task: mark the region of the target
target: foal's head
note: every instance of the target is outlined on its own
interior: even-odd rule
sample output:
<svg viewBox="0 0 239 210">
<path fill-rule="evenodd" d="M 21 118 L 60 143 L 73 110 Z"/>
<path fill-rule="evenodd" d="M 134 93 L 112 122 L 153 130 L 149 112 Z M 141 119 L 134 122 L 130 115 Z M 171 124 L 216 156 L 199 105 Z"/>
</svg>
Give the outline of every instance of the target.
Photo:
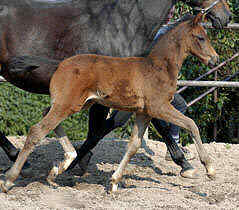
<svg viewBox="0 0 239 210">
<path fill-rule="evenodd" d="M 217 54 L 212 46 L 205 30 L 201 24 L 203 17 L 203 16 L 200 12 L 198 15 L 194 17 L 191 21 L 187 22 L 188 29 L 186 29 L 186 35 L 185 39 L 187 40 L 187 51 L 193 55 L 197 56 L 204 64 L 209 65 L 215 65 L 218 61 L 218 54 Z"/>
</svg>

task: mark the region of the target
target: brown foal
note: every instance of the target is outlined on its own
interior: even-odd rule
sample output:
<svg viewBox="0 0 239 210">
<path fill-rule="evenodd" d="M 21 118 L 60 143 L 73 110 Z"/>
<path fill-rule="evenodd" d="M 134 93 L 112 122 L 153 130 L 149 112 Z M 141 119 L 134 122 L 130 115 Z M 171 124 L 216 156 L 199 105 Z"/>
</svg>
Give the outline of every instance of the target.
<svg viewBox="0 0 239 210">
<path fill-rule="evenodd" d="M 191 132 L 201 162 L 205 167 L 209 177 L 215 177 L 215 171 L 212 165 L 212 161 L 202 145 L 198 128 L 192 119 L 185 116 L 174 108 L 170 103 L 176 90 L 177 76 L 184 60 L 189 54 L 196 55 L 204 64 L 215 64 L 218 59 L 218 55 L 212 47 L 205 31 L 201 24 L 203 16 L 201 13 L 194 17 L 190 16 L 185 17 L 176 23 L 167 27 L 166 31 L 157 39 L 148 56 L 144 57 L 133 57 L 123 58 L 85 54 L 77 55 L 61 62 L 50 83 L 50 91 L 52 102 L 51 108 L 47 115 L 37 124 L 31 127 L 24 146 L 12 168 L 6 174 L 6 181 L 0 185 L 4 193 L 12 186 L 29 154 L 31 153 L 35 145 L 61 122 L 69 116 L 96 103 L 122 110 L 131 111 L 136 112 L 136 120 L 133 131 L 132 136 L 125 155 L 118 168 L 112 176 L 112 191 L 116 191 L 118 184 L 122 177 L 123 171 L 130 159 L 137 151 L 141 144 L 141 140 L 146 128 L 149 124 L 151 118 L 158 118 L 177 125 Z M 54 178 L 66 170 L 77 154 L 74 148 L 66 136 L 62 134 L 59 140 L 62 145 L 65 152 L 65 157 L 63 161 L 53 167 L 48 177 L 48 181 L 53 184 Z"/>
</svg>

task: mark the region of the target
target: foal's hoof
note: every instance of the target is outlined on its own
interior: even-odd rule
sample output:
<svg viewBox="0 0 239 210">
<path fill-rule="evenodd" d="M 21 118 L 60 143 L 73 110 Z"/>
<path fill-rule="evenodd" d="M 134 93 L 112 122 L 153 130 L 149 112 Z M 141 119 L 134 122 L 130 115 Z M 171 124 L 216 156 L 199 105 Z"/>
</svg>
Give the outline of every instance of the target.
<svg viewBox="0 0 239 210">
<path fill-rule="evenodd" d="M 215 169 L 211 166 L 209 167 L 207 167 L 207 175 L 211 180 L 212 178 L 212 180 L 216 178 L 216 173 Z"/>
<path fill-rule="evenodd" d="M 111 182 L 110 191 L 112 193 L 119 191 L 118 190 L 118 184 L 116 183 Z"/>
<path fill-rule="evenodd" d="M 56 184 L 54 181 L 57 176 L 58 176 L 59 172 L 59 168 L 57 162 L 54 162 L 53 167 L 50 172 L 46 180 L 47 180 L 47 182 L 51 185 L 55 186 Z"/>
<path fill-rule="evenodd" d="M 193 168 L 192 168 L 185 170 L 181 170 L 180 175 L 185 178 L 194 179 L 199 179 L 199 175 L 195 172 L 197 172 L 197 170 Z"/>
<path fill-rule="evenodd" d="M 58 188 L 59 186 L 54 180 L 56 179 L 47 178 L 47 182 L 50 186 L 51 187 L 54 189 Z"/>
<path fill-rule="evenodd" d="M 14 185 L 14 183 L 8 180 L 4 181 L 1 181 L 0 186 L 2 192 L 7 193 Z"/>
<path fill-rule="evenodd" d="M 54 189 L 55 189 L 60 186 L 55 182 L 55 177 L 48 176 L 46 179 L 46 180 L 49 185 L 50 186 Z"/>
</svg>

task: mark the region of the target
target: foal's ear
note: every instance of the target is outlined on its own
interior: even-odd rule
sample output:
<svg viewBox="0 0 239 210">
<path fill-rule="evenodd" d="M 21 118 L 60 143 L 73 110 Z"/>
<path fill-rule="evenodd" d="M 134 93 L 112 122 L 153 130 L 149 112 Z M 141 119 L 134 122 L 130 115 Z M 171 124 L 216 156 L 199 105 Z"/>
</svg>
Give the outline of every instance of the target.
<svg viewBox="0 0 239 210">
<path fill-rule="evenodd" d="M 205 14 L 200 12 L 200 13 L 197 14 L 192 21 L 194 27 L 195 26 L 199 24 L 204 20 Z"/>
</svg>

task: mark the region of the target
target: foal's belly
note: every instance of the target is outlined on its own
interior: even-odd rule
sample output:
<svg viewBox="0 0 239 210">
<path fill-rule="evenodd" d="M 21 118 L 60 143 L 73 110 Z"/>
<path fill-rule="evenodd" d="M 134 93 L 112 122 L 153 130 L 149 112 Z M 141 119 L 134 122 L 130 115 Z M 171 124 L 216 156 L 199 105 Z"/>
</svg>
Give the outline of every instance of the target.
<svg viewBox="0 0 239 210">
<path fill-rule="evenodd" d="M 127 111 L 132 112 L 142 112 L 143 110 L 143 102 L 142 100 L 138 101 L 128 101 L 130 100 L 124 101 L 119 101 L 107 99 L 103 100 L 101 100 L 97 102 L 103 105 L 114 109 Z"/>
<path fill-rule="evenodd" d="M 119 110 L 129 111 L 131 112 L 142 111 L 144 108 L 144 104 L 143 97 L 142 97 L 137 94 L 130 92 L 127 91 L 119 92 L 116 93 L 115 91 L 111 92 L 110 90 L 111 93 L 104 92 L 104 95 L 102 92 L 98 92 L 99 95 L 98 96 L 97 103 L 101 104 L 105 106 Z"/>
</svg>

